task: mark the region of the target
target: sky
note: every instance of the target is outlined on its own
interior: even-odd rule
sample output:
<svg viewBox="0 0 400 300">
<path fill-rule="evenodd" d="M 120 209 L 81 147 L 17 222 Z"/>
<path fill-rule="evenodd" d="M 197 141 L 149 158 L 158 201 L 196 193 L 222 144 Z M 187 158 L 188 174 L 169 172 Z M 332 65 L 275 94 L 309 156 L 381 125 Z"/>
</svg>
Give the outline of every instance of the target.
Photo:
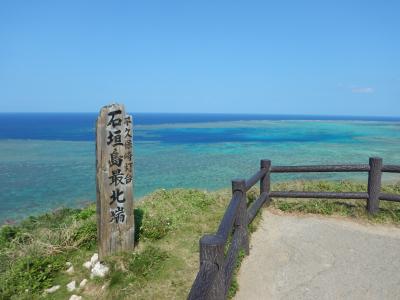
<svg viewBox="0 0 400 300">
<path fill-rule="evenodd" d="M 128 110 L 134 112 L 180 112 L 296 114 L 359 115 L 400 116 L 400 1 L 365 0 L 361 1 L 217 1 L 86 1 L 40 1 L 0 0 L 0 112 L 97 112 L 103 105 L 114 102 L 124 103 Z"/>
</svg>

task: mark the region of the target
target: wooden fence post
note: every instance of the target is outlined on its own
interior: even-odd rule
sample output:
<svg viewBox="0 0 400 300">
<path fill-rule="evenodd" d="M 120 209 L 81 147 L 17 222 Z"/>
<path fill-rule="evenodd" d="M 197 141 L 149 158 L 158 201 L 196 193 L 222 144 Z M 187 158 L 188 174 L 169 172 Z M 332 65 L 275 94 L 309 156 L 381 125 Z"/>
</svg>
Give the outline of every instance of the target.
<svg viewBox="0 0 400 300">
<path fill-rule="evenodd" d="M 211 269 L 215 268 L 215 264 L 217 267 L 217 273 L 215 277 L 209 279 L 214 281 L 211 284 L 211 288 L 208 294 L 206 299 L 215 300 L 225 299 L 225 280 L 225 273 L 223 268 L 224 264 L 224 248 L 225 244 L 223 239 L 216 235 L 204 235 L 200 240 L 200 264 L 204 266 Z M 204 282 L 204 287 L 209 286 L 209 282 Z"/>
<path fill-rule="evenodd" d="M 260 179 L 260 194 L 262 194 L 264 192 L 270 193 L 270 176 L 271 160 L 261 160 L 260 164 L 260 168 L 262 169 L 266 169 L 267 170 L 265 175 Z"/>
<path fill-rule="evenodd" d="M 238 215 L 235 222 L 236 230 L 240 230 L 241 247 L 245 252 L 247 256 L 249 253 L 249 238 L 248 229 L 249 219 L 247 211 L 247 204 L 246 185 L 246 181 L 242 179 L 237 180 L 232 180 L 232 194 L 238 191 L 242 193 L 239 211 L 238 210 Z"/>
<path fill-rule="evenodd" d="M 371 157 L 369 161 L 370 168 L 368 180 L 368 190 L 367 211 L 371 214 L 375 214 L 379 212 L 379 198 L 381 190 L 381 186 L 382 168 L 383 162 L 382 158 L 376 157 Z"/>
</svg>

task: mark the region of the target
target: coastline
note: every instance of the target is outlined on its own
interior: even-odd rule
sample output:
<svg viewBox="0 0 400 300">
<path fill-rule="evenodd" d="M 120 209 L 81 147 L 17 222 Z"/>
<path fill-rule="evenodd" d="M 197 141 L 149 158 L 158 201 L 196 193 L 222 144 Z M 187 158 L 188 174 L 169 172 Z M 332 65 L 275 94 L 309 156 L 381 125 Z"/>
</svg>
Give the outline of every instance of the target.
<svg viewBox="0 0 400 300">
<path fill-rule="evenodd" d="M 44 211 L 39 212 L 32 214 L 31 212 L 16 219 L 6 219 L 0 221 L 0 227 L 6 225 L 18 225 L 25 220 L 34 217 L 34 218 L 39 217 L 44 214 L 51 214 L 61 210 L 69 209 L 73 210 L 78 209 L 83 209 L 87 207 L 92 205 L 96 205 L 96 199 L 90 200 L 88 199 L 84 200 L 78 200 L 73 202 L 77 205 L 69 205 L 61 206 L 54 208 L 50 208 Z M 343 182 L 349 182 L 353 184 L 364 184 L 365 180 L 360 179 L 344 180 L 322 180 L 314 179 L 308 180 L 274 180 L 276 185 L 280 186 L 291 185 L 295 185 L 299 183 L 311 183 L 328 182 L 336 184 L 339 184 Z M 145 200 L 145 199 L 158 191 L 162 191 L 171 190 L 171 189 L 160 188 L 153 191 L 144 195 L 139 196 L 134 198 L 135 205 L 139 205 L 141 201 Z M 400 184 L 400 179 L 397 178 L 396 174 L 392 174 L 390 178 L 383 178 L 382 183 L 387 186 Z M 172 188 L 175 189 L 182 189 L 197 190 L 202 192 L 215 193 L 222 192 L 226 190 L 222 188 L 208 189 L 204 189 L 193 187 L 187 187 L 185 188 Z"/>
<path fill-rule="evenodd" d="M 330 121 L 294 121 L 256 120 L 236 121 L 222 120 L 219 114 L 210 116 L 196 115 L 175 115 L 150 114 L 142 116 L 142 122 L 135 122 L 134 137 L 135 185 L 134 191 L 137 199 L 141 198 L 155 190 L 163 188 L 168 189 L 180 187 L 216 190 L 226 187 L 232 178 L 249 177 L 258 166 L 260 159 L 270 159 L 274 165 L 366 163 L 371 156 L 381 156 L 386 164 L 400 164 L 398 141 L 400 138 L 399 123 L 390 122 Z M 80 207 L 80 201 L 95 199 L 95 150 L 93 125 L 94 113 L 88 119 L 86 114 L 62 114 L 63 118 L 54 124 L 59 115 L 45 114 L 38 121 L 36 114 L 26 114 L 27 121 L 16 119 L 19 128 L 2 128 L 0 136 L 0 180 L 2 184 L 0 188 L 0 220 L 21 220 L 28 212 L 37 214 L 61 207 Z M 285 181 L 302 179 L 311 180 L 358 180 L 358 174 L 309 174 L 299 176 L 294 175 L 278 175 L 274 181 Z M 385 176 L 384 180 L 396 181 L 395 177 Z"/>
</svg>

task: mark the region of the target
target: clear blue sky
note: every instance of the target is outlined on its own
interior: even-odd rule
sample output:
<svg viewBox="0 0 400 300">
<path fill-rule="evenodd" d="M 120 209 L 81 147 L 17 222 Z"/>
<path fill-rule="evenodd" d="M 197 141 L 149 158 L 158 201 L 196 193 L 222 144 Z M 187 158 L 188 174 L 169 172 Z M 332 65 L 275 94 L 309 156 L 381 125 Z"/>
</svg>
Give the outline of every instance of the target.
<svg viewBox="0 0 400 300">
<path fill-rule="evenodd" d="M 125 103 L 129 111 L 142 112 L 207 112 L 287 114 L 400 115 L 400 1 L 293 1 L 86 1 L 35 1 L 1 0 L 0 8 L 0 111 L 95 112 L 103 105 L 113 101 Z"/>
</svg>

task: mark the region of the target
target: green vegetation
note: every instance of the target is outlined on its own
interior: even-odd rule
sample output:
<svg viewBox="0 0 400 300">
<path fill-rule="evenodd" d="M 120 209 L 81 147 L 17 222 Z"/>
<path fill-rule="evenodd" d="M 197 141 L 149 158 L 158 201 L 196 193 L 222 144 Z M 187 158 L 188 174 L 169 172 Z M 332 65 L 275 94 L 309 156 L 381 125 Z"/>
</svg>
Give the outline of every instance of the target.
<svg viewBox="0 0 400 300">
<path fill-rule="evenodd" d="M 385 223 L 400 224 L 400 204 L 387 201 L 380 201 L 380 212 L 374 216 L 370 216 L 366 211 L 366 201 L 360 200 L 337 200 L 315 199 L 276 199 L 272 202 L 272 206 L 283 211 L 293 213 L 293 212 L 304 213 L 328 215 L 337 215 L 350 217 L 364 220 L 375 223 Z M 367 185 L 365 184 L 346 181 L 331 181 L 327 182 L 313 181 L 295 181 L 297 182 L 281 183 L 274 185 L 274 190 L 296 191 L 337 192 L 367 192 Z M 390 184 L 382 187 L 384 193 L 400 194 L 400 184 Z"/>
<path fill-rule="evenodd" d="M 198 267 L 198 240 L 203 234 L 215 231 L 229 200 L 229 194 L 224 192 L 211 193 L 193 190 L 160 190 L 140 201 L 135 209 L 136 237 L 138 245 L 135 251 L 108 257 L 106 261 L 111 270 L 105 278 L 90 280 L 86 287 L 74 293 L 83 296 L 84 299 L 158 299 L 185 298 L 195 277 Z M 78 283 L 85 278 L 89 279 L 90 272 L 81 265 L 97 252 L 96 235 L 95 205 L 82 209 L 62 209 L 37 217 L 31 217 L 16 226 L 2 226 L 0 233 L 0 299 L 39 299 L 47 297 L 43 294 L 44 289 L 57 285 L 61 285 L 60 289 L 46 298 L 55 299 L 67 299 L 71 293 L 67 292 L 66 284 L 74 280 Z M 71 262 L 75 270 L 73 274 L 66 274 L 66 262 Z"/>
<path fill-rule="evenodd" d="M 105 278 L 89 280 L 85 288 L 78 290 L 74 294 L 82 295 L 84 299 L 185 299 L 198 270 L 199 258 L 198 240 L 203 234 L 215 232 L 230 198 L 230 191 L 210 192 L 178 189 L 168 191 L 162 190 L 154 192 L 139 203 L 135 209 L 136 236 L 137 246 L 136 250 L 130 253 L 123 253 L 108 257 L 106 261 L 111 270 Z M 89 271 L 81 265 L 97 252 L 96 237 L 95 207 L 92 205 L 83 209 L 62 209 L 37 217 L 31 217 L 15 226 L 2 226 L 0 232 L 0 299 L 68 299 L 71 294 L 66 290 L 66 284 L 74 280 L 78 283 L 85 278 L 89 279 Z M 374 222 L 400 224 L 400 204 L 381 201 L 381 213 L 374 217 L 368 216 L 365 211 L 365 201 L 311 200 L 294 200 L 280 199 L 272 202 L 271 206 L 284 212 L 309 213 L 348 216 Z M 366 191 L 366 185 L 347 182 L 298 182 L 274 184 L 273 190 L 322 191 Z M 386 193 L 400 193 L 400 184 L 383 187 Z M 237 282 L 235 273 L 229 293 L 229 297 L 233 297 L 239 287 Z M 55 285 L 62 285 L 56 293 L 45 296 L 43 290 Z M 254 189 L 248 193 L 249 203 L 256 199 L 258 191 Z M 75 270 L 73 274 L 66 274 L 66 262 L 71 262 Z M 260 219 L 259 215 L 250 226 L 250 232 L 255 230 Z M 237 265 L 239 266 L 245 254 L 241 253 Z"/>
<path fill-rule="evenodd" d="M 82 210 L 63 209 L 37 217 L 30 217 L 17 226 L 2 226 L 0 233 L 0 299 L 28 299 L 56 283 L 56 275 L 65 268 L 65 263 L 77 253 L 95 249 L 96 243 L 96 225 L 93 218 L 85 215 L 93 215 L 95 211 L 93 206 Z"/>
<path fill-rule="evenodd" d="M 237 279 L 237 275 L 241 264 L 246 254 L 245 253 L 242 249 L 239 253 L 236 263 L 235 271 L 232 278 L 231 284 L 228 290 L 228 299 L 232 299 L 235 295 L 239 288 L 239 285 Z"/>
</svg>

